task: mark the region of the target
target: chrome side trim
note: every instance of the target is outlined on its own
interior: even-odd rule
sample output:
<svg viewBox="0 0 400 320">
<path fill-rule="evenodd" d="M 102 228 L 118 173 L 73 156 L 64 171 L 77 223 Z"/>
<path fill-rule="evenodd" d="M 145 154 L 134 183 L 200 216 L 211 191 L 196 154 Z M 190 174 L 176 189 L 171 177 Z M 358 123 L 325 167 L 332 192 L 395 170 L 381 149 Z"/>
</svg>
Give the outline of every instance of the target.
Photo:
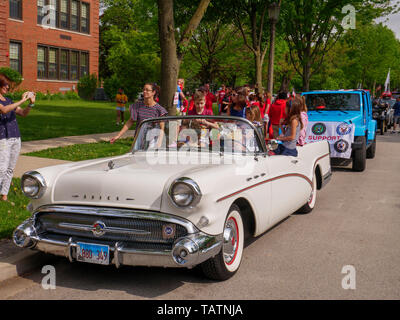
<svg viewBox="0 0 400 320">
<path fill-rule="evenodd" d="M 129 209 L 110 208 L 102 207 L 69 206 L 59 205 L 48 205 L 37 208 L 34 214 L 34 218 L 41 213 L 73 213 L 86 215 L 99 216 L 114 217 L 127 218 L 140 219 L 160 221 L 168 223 L 179 224 L 186 228 L 187 232 L 190 234 L 195 233 L 199 231 L 192 223 L 185 219 L 175 216 L 164 214 L 159 212 Z"/>
</svg>

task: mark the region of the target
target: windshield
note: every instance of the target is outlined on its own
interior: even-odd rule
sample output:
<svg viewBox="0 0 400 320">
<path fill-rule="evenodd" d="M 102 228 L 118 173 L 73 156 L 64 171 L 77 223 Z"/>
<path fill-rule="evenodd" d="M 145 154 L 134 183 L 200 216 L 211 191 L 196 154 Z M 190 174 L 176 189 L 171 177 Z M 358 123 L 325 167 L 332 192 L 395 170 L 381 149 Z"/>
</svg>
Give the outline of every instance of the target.
<svg viewBox="0 0 400 320">
<path fill-rule="evenodd" d="M 306 104 L 309 111 L 328 110 L 356 111 L 360 111 L 360 95 L 355 93 L 319 93 L 317 94 L 306 94 Z"/>
<path fill-rule="evenodd" d="M 165 120 L 154 120 L 142 122 L 135 140 L 132 152 L 153 150 L 166 151 L 195 151 L 208 152 L 253 154 L 262 151 L 262 146 L 255 130 L 262 131 L 261 127 L 255 129 L 250 123 L 245 120 L 227 119 L 215 117 L 194 116 L 196 117 L 180 117 L 168 118 Z"/>
</svg>

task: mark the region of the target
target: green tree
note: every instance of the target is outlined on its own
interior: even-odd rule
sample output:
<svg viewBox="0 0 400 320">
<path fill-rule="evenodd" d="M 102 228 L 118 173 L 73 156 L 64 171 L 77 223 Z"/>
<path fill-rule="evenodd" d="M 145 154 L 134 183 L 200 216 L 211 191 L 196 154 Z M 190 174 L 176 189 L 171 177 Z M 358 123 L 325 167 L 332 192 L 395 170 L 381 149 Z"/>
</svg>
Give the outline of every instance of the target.
<svg viewBox="0 0 400 320">
<path fill-rule="evenodd" d="M 286 4 L 282 9 L 282 19 L 287 42 L 290 50 L 291 60 L 296 70 L 303 80 L 303 90 L 308 91 L 310 87 L 310 83 L 311 77 L 319 71 L 322 65 L 327 52 L 331 50 L 342 36 L 345 30 L 342 24 L 348 16 L 348 11 L 344 10 L 348 5 L 354 6 L 358 18 L 362 21 L 368 18 L 373 18 L 393 11 L 394 9 L 389 0 L 371 0 L 367 1 L 357 0 L 294 0 L 285 2 Z"/>
</svg>

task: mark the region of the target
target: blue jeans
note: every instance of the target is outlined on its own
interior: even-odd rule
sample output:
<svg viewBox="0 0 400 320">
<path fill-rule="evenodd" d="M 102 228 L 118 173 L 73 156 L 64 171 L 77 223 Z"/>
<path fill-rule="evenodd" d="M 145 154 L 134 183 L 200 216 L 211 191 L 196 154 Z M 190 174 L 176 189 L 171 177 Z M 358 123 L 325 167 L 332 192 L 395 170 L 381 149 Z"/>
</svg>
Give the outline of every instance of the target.
<svg viewBox="0 0 400 320">
<path fill-rule="evenodd" d="M 279 144 L 277 149 L 273 152 L 277 155 L 291 156 L 296 157 L 298 156 L 297 148 L 293 149 L 286 148 L 284 145 L 280 144 Z"/>
</svg>

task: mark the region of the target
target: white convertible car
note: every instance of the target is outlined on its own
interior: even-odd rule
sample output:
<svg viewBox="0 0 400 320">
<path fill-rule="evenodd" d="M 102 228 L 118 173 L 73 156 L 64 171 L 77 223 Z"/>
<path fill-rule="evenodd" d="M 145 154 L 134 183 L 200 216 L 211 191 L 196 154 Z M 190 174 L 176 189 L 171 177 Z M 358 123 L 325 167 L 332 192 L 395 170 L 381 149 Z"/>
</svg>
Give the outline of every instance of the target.
<svg viewBox="0 0 400 320">
<path fill-rule="evenodd" d="M 184 267 L 191 268 L 200 264 L 205 276 L 218 280 L 228 279 L 238 270 L 243 256 L 244 241 L 246 237 L 257 237 L 296 211 L 309 212 L 315 207 L 317 193 L 331 178 L 329 147 L 327 141 L 309 144 L 298 148 L 298 157 L 270 155 L 271 145 L 266 144 L 259 129 L 244 118 L 200 116 L 196 117 L 166 117 L 143 121 L 137 131 L 131 152 L 121 156 L 72 163 L 43 168 L 25 173 L 20 181 L 25 195 L 32 199 L 28 209 L 34 214 L 14 231 L 13 238 L 15 244 L 20 247 L 29 248 L 67 257 L 71 261 L 105 264 L 140 266 Z"/>
</svg>

